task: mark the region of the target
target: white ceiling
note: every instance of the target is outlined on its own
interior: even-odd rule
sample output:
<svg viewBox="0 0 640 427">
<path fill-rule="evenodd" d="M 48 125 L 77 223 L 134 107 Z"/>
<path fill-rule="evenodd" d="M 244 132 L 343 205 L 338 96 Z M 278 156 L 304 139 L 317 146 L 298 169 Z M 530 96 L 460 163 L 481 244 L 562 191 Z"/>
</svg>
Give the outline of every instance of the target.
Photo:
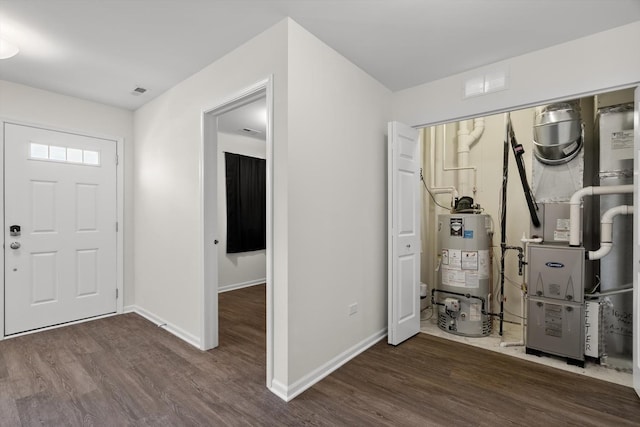
<svg viewBox="0 0 640 427">
<path fill-rule="evenodd" d="M 218 117 L 218 131 L 226 133 L 241 135 L 261 140 L 266 142 L 266 117 L 267 111 L 266 98 L 263 97 L 253 102 L 227 112 Z"/>
<path fill-rule="evenodd" d="M 0 79 L 7 80 L 124 108 L 135 109 L 284 18 L 289 16 L 392 90 L 402 89 L 611 28 L 640 20 L 640 0 L 179 0 L 0 0 L 0 35 L 19 45 L 22 50 L 18 56 L 0 62 Z M 130 93 L 138 85 L 150 90 L 144 95 L 133 97 Z"/>
</svg>

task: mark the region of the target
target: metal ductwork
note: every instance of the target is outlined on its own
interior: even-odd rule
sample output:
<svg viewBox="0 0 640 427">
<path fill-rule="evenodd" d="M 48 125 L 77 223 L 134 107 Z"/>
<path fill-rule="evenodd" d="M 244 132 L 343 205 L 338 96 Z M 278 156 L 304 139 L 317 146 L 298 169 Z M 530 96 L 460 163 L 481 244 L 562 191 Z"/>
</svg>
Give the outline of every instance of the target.
<svg viewBox="0 0 640 427">
<path fill-rule="evenodd" d="M 550 165 L 556 165 L 568 162 L 578 154 L 583 144 L 583 127 L 579 107 L 570 103 L 558 103 L 546 106 L 535 116 L 534 133 L 534 155 L 540 162 Z"/>
</svg>

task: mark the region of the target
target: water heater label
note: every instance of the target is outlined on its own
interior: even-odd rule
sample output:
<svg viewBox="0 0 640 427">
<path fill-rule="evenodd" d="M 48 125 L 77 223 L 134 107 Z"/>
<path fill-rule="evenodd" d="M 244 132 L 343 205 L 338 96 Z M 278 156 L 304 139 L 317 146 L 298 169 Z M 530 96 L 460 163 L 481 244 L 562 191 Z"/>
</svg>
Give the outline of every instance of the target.
<svg viewBox="0 0 640 427">
<path fill-rule="evenodd" d="M 443 249 L 441 255 L 441 261 L 442 265 L 449 265 L 449 253 L 448 249 Z"/>
<path fill-rule="evenodd" d="M 466 270 L 473 270 L 478 271 L 478 251 L 462 251 L 461 269 Z"/>
<path fill-rule="evenodd" d="M 450 269 L 461 270 L 462 268 L 462 251 L 459 249 L 449 249 L 449 267 Z"/>
<path fill-rule="evenodd" d="M 466 279 L 465 272 L 459 270 L 443 269 L 442 274 L 442 283 L 445 285 L 451 286 L 466 287 Z"/>
<path fill-rule="evenodd" d="M 480 284 L 479 278 L 477 273 L 473 272 L 466 272 L 465 277 L 465 284 L 464 286 L 468 288 L 479 288 Z"/>
<path fill-rule="evenodd" d="M 478 253 L 478 273 L 480 277 L 485 279 L 489 278 L 490 268 L 490 257 L 489 250 L 479 250 Z"/>
<path fill-rule="evenodd" d="M 450 235 L 453 236 L 462 237 L 463 235 L 463 222 L 462 218 L 450 218 Z"/>
<path fill-rule="evenodd" d="M 464 233 L 463 238 L 468 239 L 473 239 L 473 230 L 464 230 Z"/>
</svg>

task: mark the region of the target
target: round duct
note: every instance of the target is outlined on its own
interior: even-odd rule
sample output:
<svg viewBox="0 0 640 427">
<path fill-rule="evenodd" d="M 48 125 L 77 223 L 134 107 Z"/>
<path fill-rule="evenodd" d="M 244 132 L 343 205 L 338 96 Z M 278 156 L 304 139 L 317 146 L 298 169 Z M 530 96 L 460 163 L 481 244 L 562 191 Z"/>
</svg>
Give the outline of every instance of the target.
<svg viewBox="0 0 640 427">
<path fill-rule="evenodd" d="M 534 155 L 540 162 L 551 165 L 561 164 L 569 161 L 575 157 L 579 152 L 583 145 L 582 124 L 580 116 L 580 112 L 578 108 L 569 103 L 558 103 L 549 105 L 545 107 L 536 115 L 534 127 Z"/>
</svg>

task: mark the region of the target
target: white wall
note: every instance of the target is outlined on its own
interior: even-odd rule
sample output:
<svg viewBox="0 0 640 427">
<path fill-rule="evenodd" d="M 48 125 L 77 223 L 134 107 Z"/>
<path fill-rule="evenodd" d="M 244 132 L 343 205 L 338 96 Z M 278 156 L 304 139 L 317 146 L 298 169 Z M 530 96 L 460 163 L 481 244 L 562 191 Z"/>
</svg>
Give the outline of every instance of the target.
<svg viewBox="0 0 640 427">
<path fill-rule="evenodd" d="M 386 125 L 390 116 L 390 91 L 294 22 L 289 26 L 289 150 L 288 154 L 289 234 L 289 386 L 293 394 L 306 383 L 315 379 L 332 363 L 345 360 L 345 355 L 362 348 L 385 335 L 387 323 L 386 223 Z M 357 314 L 349 316 L 348 306 L 356 302 L 360 308 Z"/>
<path fill-rule="evenodd" d="M 59 129 L 124 139 L 124 186 L 125 190 L 124 247 L 124 281 L 124 306 L 134 303 L 133 244 L 133 192 L 130 184 L 133 173 L 133 112 L 51 92 L 14 83 L 0 80 L 0 117 Z"/>
<path fill-rule="evenodd" d="M 557 99 L 574 98 L 640 82 L 640 50 L 636 47 L 640 36 L 640 21 L 517 57 L 488 66 L 394 93 L 393 98 L 393 119 L 415 126 L 446 122 L 461 118 L 489 114 L 500 111 L 512 110 Z M 463 82 L 469 78 L 484 74 L 486 70 L 505 69 L 509 74 L 509 90 L 467 99 L 462 98 Z"/>
<path fill-rule="evenodd" d="M 220 290 L 234 289 L 246 285 L 264 283 L 266 276 L 266 255 L 265 250 L 227 254 L 226 249 L 227 231 L 226 210 L 226 197 L 225 152 L 234 153 L 264 159 L 266 155 L 266 141 L 259 139 L 240 135 L 218 132 L 218 241 L 218 285 Z"/>
<path fill-rule="evenodd" d="M 281 397 L 290 398 L 368 345 L 383 337 L 386 331 L 386 124 L 390 116 L 391 92 L 288 18 L 214 63 L 135 112 L 136 160 L 135 190 L 136 202 L 136 304 L 172 325 L 193 342 L 200 336 L 198 285 L 202 268 L 198 252 L 202 231 L 200 225 L 200 118 L 202 109 L 215 105 L 270 74 L 274 75 L 274 266 L 274 389 Z M 349 318 L 348 305 L 358 302 L 359 312 Z"/>
<path fill-rule="evenodd" d="M 287 334 L 286 259 L 277 254 L 286 254 L 286 160 L 287 138 L 287 25 L 286 19 L 192 76 L 137 110 L 134 115 L 136 140 L 134 192 L 136 198 L 135 227 L 136 246 L 135 250 L 136 304 L 142 309 L 165 322 L 175 332 L 197 344 L 201 333 L 201 296 L 200 289 L 203 267 L 200 257 L 201 240 L 203 235 L 201 220 L 202 209 L 200 176 L 201 148 L 201 121 L 202 111 L 213 107 L 273 74 L 274 82 L 274 157 L 280 160 L 274 173 L 274 186 L 279 189 L 274 195 L 274 212 L 276 248 L 274 263 L 274 294 L 282 295 L 274 305 L 274 377 L 285 385 L 287 381 Z"/>
</svg>

